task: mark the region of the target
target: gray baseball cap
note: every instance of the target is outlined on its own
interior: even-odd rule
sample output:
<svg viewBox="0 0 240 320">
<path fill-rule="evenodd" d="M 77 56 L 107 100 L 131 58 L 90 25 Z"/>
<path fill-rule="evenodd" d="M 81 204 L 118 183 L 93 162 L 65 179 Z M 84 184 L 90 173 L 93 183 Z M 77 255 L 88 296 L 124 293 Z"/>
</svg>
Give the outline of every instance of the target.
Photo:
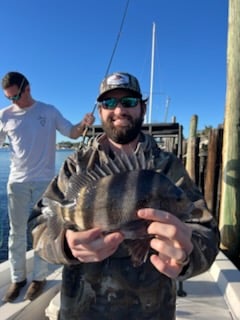
<svg viewBox="0 0 240 320">
<path fill-rule="evenodd" d="M 122 72 L 116 72 L 109 75 L 104 78 L 100 85 L 99 94 L 97 101 L 101 101 L 105 93 L 117 89 L 123 89 L 128 90 L 137 97 L 142 98 L 142 96 L 140 86 L 138 81 L 137 78 L 132 75 L 128 73 Z"/>
</svg>

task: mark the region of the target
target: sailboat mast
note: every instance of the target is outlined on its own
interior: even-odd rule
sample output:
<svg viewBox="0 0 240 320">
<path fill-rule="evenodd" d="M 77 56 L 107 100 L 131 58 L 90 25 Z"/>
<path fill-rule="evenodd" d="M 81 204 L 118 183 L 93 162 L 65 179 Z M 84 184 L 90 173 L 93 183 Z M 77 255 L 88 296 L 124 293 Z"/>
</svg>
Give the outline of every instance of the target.
<svg viewBox="0 0 240 320">
<path fill-rule="evenodd" d="M 152 46 L 151 63 L 151 67 L 150 84 L 150 88 L 149 105 L 149 117 L 148 122 L 151 123 L 152 113 L 152 106 L 153 90 L 153 86 L 154 68 L 154 63 L 155 45 L 155 23 L 153 23 L 152 34 Z"/>
</svg>

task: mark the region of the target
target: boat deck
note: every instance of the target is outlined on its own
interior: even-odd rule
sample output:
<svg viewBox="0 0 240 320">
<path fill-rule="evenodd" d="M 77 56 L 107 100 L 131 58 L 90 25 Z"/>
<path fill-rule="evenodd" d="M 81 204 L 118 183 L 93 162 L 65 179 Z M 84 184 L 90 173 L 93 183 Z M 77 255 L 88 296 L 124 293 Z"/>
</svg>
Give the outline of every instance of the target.
<svg viewBox="0 0 240 320">
<path fill-rule="evenodd" d="M 222 320 L 240 320 L 240 273 L 224 254 L 220 252 L 215 262 L 209 271 L 183 282 L 183 290 L 187 293 L 186 297 L 177 297 L 177 305 L 176 320 L 188 320 L 186 319 L 203 320 L 215 319 Z M 47 284 L 43 294 L 32 302 L 28 301 L 21 301 L 27 288 L 27 285 L 22 291 L 21 296 L 13 303 L 0 304 L 0 314 L 1 320 L 56 320 L 59 306 L 59 292 L 61 281 L 61 268 L 53 267 L 49 275 Z M 0 271 L 1 275 L 0 284 L 0 299 L 1 299 L 7 287 L 7 282 L 4 286 L 4 279 L 7 275 L 8 261 L 0 265 Z"/>
<path fill-rule="evenodd" d="M 206 273 L 188 280 L 184 284 L 184 289 L 187 293 L 187 297 L 178 297 L 177 302 L 177 315 L 176 319 L 179 320 L 188 320 L 186 319 L 203 320 L 215 319 L 220 320 L 234 320 L 233 315 L 222 294 L 210 273 L 211 272 L 206 272 Z"/>
</svg>

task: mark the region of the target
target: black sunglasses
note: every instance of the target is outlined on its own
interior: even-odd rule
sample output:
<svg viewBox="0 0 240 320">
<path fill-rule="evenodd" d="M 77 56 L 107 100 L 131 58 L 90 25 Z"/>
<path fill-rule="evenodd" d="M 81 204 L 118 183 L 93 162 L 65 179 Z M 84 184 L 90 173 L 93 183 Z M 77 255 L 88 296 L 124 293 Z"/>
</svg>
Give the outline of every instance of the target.
<svg viewBox="0 0 240 320">
<path fill-rule="evenodd" d="M 23 78 L 20 86 L 19 89 L 18 93 L 16 95 L 12 96 L 8 97 L 10 96 L 6 96 L 6 98 L 12 101 L 18 101 L 20 99 L 23 92 L 23 85 L 25 81 L 25 78 Z"/>
<path fill-rule="evenodd" d="M 136 107 L 139 102 L 141 99 L 140 98 L 132 97 L 123 97 L 119 99 L 117 98 L 107 98 L 100 102 L 99 103 L 104 109 L 111 110 L 115 109 L 119 103 L 125 108 L 131 108 Z"/>
</svg>

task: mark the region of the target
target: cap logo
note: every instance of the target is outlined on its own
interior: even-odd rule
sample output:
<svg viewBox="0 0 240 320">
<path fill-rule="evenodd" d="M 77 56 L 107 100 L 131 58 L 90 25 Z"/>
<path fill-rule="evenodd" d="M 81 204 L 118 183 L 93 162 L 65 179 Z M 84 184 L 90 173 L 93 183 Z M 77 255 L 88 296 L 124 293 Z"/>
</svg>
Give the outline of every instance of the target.
<svg viewBox="0 0 240 320">
<path fill-rule="evenodd" d="M 129 84 L 129 77 L 127 75 L 119 74 L 115 74 L 111 76 L 107 79 L 107 85 L 112 85 L 116 86 L 121 85 L 125 85 Z"/>
</svg>

